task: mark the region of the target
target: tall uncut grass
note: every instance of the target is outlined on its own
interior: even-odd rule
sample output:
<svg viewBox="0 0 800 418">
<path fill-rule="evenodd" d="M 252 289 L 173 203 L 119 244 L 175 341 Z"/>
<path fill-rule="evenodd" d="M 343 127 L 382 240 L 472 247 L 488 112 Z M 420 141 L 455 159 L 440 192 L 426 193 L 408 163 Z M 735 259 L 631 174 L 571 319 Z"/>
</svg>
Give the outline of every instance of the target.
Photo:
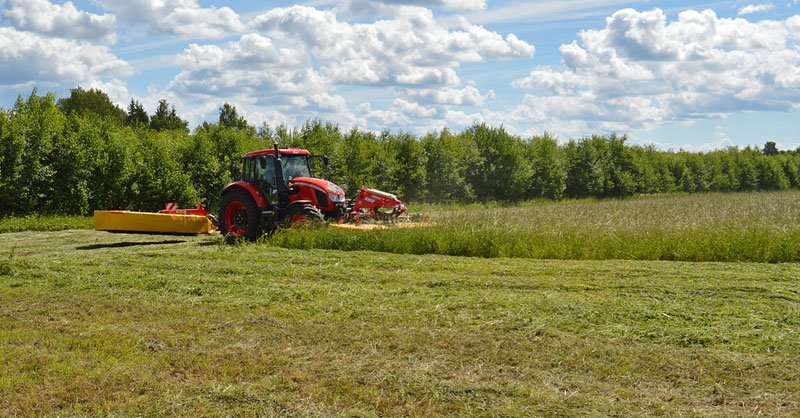
<svg viewBox="0 0 800 418">
<path fill-rule="evenodd" d="M 10 217 L 0 218 L 0 233 L 18 232 L 27 231 L 58 231 L 72 229 L 94 229 L 94 221 L 92 217 L 74 216 L 41 215 L 43 216 Z"/>
<path fill-rule="evenodd" d="M 483 206 L 477 205 L 441 207 L 429 206 L 419 209 L 430 217 L 429 226 L 414 228 L 392 228 L 385 230 L 357 231 L 332 228 L 324 230 L 284 230 L 269 238 L 272 244 L 289 248 L 318 248 L 348 250 L 367 250 L 398 253 L 423 254 L 427 253 L 462 256 L 561 259 L 631 259 L 654 260 L 784 262 L 800 261 L 800 191 L 730 194 L 708 194 L 643 197 L 625 200 L 548 202 L 533 202 L 511 207 Z"/>
</svg>

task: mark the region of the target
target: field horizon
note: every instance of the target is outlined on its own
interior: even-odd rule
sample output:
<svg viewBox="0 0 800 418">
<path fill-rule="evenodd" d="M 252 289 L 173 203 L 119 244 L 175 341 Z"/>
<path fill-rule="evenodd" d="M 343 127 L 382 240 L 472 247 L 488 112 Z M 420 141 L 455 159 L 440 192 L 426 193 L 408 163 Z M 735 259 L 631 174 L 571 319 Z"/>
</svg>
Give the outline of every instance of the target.
<svg viewBox="0 0 800 418">
<path fill-rule="evenodd" d="M 427 219 L 422 227 L 364 231 L 344 230 L 336 228 L 286 229 L 260 240 L 270 245 L 296 249 L 327 249 L 349 251 L 365 250 L 401 254 L 434 254 L 489 258 L 516 258 L 576 260 L 642 260 L 779 263 L 800 261 L 800 191 L 766 192 L 647 195 L 624 199 L 548 201 L 537 200 L 515 204 L 412 204 L 409 211 L 422 215 Z M 95 228 L 92 218 L 63 216 L 34 216 L 0 218 L 0 232 L 41 231 Z"/>
</svg>

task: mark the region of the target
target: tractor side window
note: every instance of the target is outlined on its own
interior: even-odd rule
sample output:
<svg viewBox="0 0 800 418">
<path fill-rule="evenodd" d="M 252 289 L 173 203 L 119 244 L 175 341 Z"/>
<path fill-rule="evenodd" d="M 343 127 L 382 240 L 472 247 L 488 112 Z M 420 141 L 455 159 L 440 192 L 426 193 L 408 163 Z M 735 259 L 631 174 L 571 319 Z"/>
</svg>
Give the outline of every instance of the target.
<svg viewBox="0 0 800 418">
<path fill-rule="evenodd" d="M 242 178 L 247 181 L 253 181 L 255 173 L 254 170 L 255 167 L 253 159 L 245 159 L 243 162 Z"/>
<path fill-rule="evenodd" d="M 257 171 L 257 177 L 259 180 L 259 184 L 267 194 L 271 194 L 272 188 L 276 186 L 274 167 L 274 160 L 272 155 L 258 158 L 258 163 L 256 167 Z"/>
</svg>

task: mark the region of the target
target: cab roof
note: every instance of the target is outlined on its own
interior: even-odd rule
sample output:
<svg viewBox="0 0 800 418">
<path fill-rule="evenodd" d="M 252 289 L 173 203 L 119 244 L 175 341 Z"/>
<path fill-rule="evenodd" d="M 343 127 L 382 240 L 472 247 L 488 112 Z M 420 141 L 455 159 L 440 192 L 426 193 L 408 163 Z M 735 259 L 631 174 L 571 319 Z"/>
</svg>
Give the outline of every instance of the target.
<svg viewBox="0 0 800 418">
<path fill-rule="evenodd" d="M 298 155 L 307 156 L 311 154 L 308 150 L 297 148 L 279 148 L 280 155 Z M 270 148 L 270 149 L 259 150 L 250 152 L 245 154 L 243 158 L 250 158 L 254 157 L 270 155 L 274 155 L 274 149 Z"/>
</svg>

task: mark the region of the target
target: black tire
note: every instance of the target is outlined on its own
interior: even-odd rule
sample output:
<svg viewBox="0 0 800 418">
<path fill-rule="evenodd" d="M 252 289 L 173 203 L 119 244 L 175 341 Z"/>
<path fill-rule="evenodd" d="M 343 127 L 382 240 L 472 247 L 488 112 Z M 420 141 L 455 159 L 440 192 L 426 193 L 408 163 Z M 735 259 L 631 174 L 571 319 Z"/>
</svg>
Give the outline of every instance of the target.
<svg viewBox="0 0 800 418">
<path fill-rule="evenodd" d="M 218 219 L 216 216 L 212 215 L 209 214 L 208 217 L 211 222 L 215 228 L 219 229 L 219 224 Z"/>
<path fill-rule="evenodd" d="M 292 205 L 287 210 L 286 214 L 282 220 L 282 227 L 307 227 L 320 226 L 324 225 L 324 217 L 320 210 L 316 207 L 311 205 Z"/>
<path fill-rule="evenodd" d="M 218 220 L 220 232 L 229 242 L 239 238 L 243 238 L 250 241 L 254 241 L 260 237 L 262 233 L 260 222 L 260 211 L 253 198 L 247 191 L 239 189 L 230 191 L 224 195 L 220 208 Z"/>
</svg>

